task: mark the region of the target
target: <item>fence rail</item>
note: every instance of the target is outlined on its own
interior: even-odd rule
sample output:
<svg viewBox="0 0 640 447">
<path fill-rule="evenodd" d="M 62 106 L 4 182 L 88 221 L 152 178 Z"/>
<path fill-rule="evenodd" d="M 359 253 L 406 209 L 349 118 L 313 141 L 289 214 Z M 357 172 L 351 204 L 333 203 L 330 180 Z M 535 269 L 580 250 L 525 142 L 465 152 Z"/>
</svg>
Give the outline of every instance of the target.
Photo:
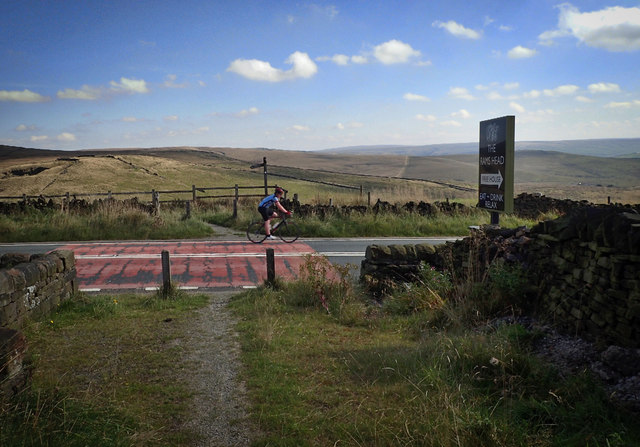
<svg viewBox="0 0 640 447">
<path fill-rule="evenodd" d="M 137 191 L 113 192 L 115 191 L 89 193 L 85 192 L 78 192 L 74 193 L 68 192 L 64 194 L 45 194 L 31 195 L 25 194 L 18 196 L 0 196 L 0 200 L 21 200 L 38 199 L 42 198 L 46 200 L 48 199 L 61 198 L 68 200 L 72 198 L 76 199 L 82 197 L 106 197 L 110 198 L 113 196 L 140 196 L 151 195 L 151 201 L 155 200 L 159 201 L 159 194 L 191 194 L 191 200 L 194 201 L 201 199 L 224 198 L 261 197 L 265 196 L 262 192 L 253 194 L 240 194 L 240 190 L 275 188 L 278 185 L 268 186 L 263 185 L 257 186 L 242 186 L 238 185 L 226 187 L 197 187 L 194 184 L 190 190 L 163 190 Z M 208 191 L 226 191 L 235 191 L 231 194 L 198 195 L 198 193 L 204 194 Z M 169 202 L 181 199 L 173 199 L 175 200 L 166 200 L 163 202 Z M 181 200 L 185 201 L 190 199 L 183 199 Z"/>
</svg>

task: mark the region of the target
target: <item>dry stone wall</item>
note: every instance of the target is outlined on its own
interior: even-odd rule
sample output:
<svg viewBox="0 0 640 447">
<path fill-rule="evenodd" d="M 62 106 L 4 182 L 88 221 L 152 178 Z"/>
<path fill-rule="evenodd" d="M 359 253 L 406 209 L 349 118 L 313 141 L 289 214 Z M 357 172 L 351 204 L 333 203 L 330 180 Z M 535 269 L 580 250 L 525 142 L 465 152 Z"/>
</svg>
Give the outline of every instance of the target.
<svg viewBox="0 0 640 447">
<path fill-rule="evenodd" d="M 49 314 L 62 301 L 71 297 L 77 290 L 75 260 L 73 252 L 61 250 L 46 255 L 6 254 L 0 258 L 0 401 L 11 398 L 28 382 L 29 369 L 25 367 L 25 357 L 27 349 L 27 342 L 20 330 L 27 317 L 36 318 Z"/>
<path fill-rule="evenodd" d="M 73 251 L 61 250 L 44 255 L 6 254 L 0 258 L 0 327 L 6 328 L 19 329 L 27 316 L 36 317 L 48 314 L 52 310 L 63 300 L 68 298 L 77 290 L 75 260 Z"/>
<path fill-rule="evenodd" d="M 533 228 L 501 229 L 486 227 L 476 231 L 469 237 L 437 247 L 413 246 L 369 246 L 361 270 L 361 280 L 375 293 L 382 297 L 390 282 L 413 280 L 422 261 L 441 269 L 447 269 L 456 280 L 479 280 L 496 259 L 521 264 L 528 278 L 532 307 L 572 333 L 627 347 L 640 347 L 640 215 L 627 207 L 610 206 L 606 207 L 581 207 L 556 220 L 543 222 Z"/>
</svg>

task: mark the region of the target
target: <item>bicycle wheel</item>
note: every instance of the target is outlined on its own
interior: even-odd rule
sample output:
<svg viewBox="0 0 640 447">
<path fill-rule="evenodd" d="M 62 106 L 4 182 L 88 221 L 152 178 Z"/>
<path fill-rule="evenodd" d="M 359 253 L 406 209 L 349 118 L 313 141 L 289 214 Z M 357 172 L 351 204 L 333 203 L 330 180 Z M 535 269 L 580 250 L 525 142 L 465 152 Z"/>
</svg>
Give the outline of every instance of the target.
<svg viewBox="0 0 640 447">
<path fill-rule="evenodd" d="M 296 223 L 293 220 L 289 219 L 285 221 L 282 221 L 275 232 L 276 235 L 283 241 L 287 243 L 291 243 L 295 241 L 299 238 L 300 234 L 299 229 Z"/>
<path fill-rule="evenodd" d="M 262 242 L 265 240 L 266 236 L 264 229 L 264 221 L 255 221 L 250 223 L 248 227 L 246 232 L 248 239 L 252 242 L 257 244 Z"/>
</svg>

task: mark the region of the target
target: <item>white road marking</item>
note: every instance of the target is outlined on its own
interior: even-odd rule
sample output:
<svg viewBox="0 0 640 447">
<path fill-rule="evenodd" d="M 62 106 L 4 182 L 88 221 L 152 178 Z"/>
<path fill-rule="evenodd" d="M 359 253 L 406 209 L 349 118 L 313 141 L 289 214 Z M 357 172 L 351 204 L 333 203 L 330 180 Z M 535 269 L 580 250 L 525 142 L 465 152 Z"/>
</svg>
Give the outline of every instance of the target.
<svg viewBox="0 0 640 447">
<path fill-rule="evenodd" d="M 183 253 L 179 254 L 170 254 L 170 258 L 241 258 L 246 257 L 257 258 L 266 257 L 266 253 Z M 94 255 L 76 255 L 74 259 L 79 259 L 96 260 L 100 259 L 104 260 L 109 259 L 161 259 L 161 254 L 150 254 L 116 254 Z M 303 257 L 309 255 L 321 255 L 329 257 L 361 257 L 365 256 L 365 252 L 360 251 L 358 252 L 306 252 L 284 253 L 274 253 L 274 257 Z"/>
</svg>

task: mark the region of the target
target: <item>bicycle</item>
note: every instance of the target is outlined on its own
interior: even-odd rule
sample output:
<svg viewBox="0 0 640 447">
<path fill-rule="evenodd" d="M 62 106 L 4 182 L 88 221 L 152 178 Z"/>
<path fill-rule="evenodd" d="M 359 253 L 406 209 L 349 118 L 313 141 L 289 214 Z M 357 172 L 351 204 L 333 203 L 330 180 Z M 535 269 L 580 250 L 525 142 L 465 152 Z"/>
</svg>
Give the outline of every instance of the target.
<svg viewBox="0 0 640 447">
<path fill-rule="evenodd" d="M 281 220 L 271 227 L 271 235 L 279 237 L 284 243 L 291 243 L 297 240 L 300 235 L 299 227 L 294 221 L 285 214 L 278 216 Z M 258 244 L 263 242 L 267 238 L 264 228 L 264 220 L 252 221 L 248 226 L 246 233 L 249 240 L 254 243 Z"/>
</svg>

